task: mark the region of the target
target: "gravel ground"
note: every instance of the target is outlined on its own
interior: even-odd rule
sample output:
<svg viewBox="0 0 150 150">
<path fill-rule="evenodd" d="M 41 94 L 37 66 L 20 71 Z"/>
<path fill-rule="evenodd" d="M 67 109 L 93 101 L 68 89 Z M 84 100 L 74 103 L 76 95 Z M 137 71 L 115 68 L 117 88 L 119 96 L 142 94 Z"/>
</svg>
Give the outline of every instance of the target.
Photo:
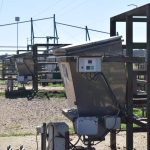
<svg viewBox="0 0 150 150">
<path fill-rule="evenodd" d="M 34 134 L 36 126 L 40 125 L 44 122 L 55 121 L 64 121 L 65 119 L 61 113 L 61 110 L 67 107 L 66 100 L 62 98 L 61 99 L 55 98 L 49 99 L 51 100 L 43 99 L 34 99 L 31 101 L 26 100 L 28 99 L 7 99 L 1 98 L 0 103 L 0 135 L 6 134 L 11 135 L 16 134 L 14 133 L 21 134 L 30 134 L 30 133 Z"/>
<path fill-rule="evenodd" d="M 44 122 L 57 121 L 63 121 L 68 122 L 68 120 L 61 114 L 61 110 L 67 108 L 66 100 L 63 98 L 51 98 L 50 100 L 44 99 L 34 99 L 31 101 L 26 100 L 28 99 L 7 99 L 0 97 L 0 136 L 1 134 L 0 141 L 0 150 L 4 150 L 9 144 L 13 146 L 13 150 L 18 150 L 19 146 L 24 145 L 25 149 L 28 150 L 37 150 L 36 148 L 37 146 L 35 132 L 36 134 L 36 126 L 40 125 Z M 134 149 L 137 150 L 146 150 L 146 134 L 144 133 L 136 134 L 138 133 L 134 134 Z M 117 149 L 120 150 L 124 150 L 126 149 L 125 144 L 125 132 L 122 132 L 117 135 Z M 101 143 L 96 146 L 96 150 L 110 150 L 109 143 L 109 136 L 108 134 L 105 141 Z M 77 139 L 73 136 L 71 137 L 72 141 L 76 141 Z M 40 150 L 40 137 L 38 137 L 39 149 Z M 31 135 L 29 136 L 26 135 Z M 6 137 L 3 136 L 8 136 Z"/>
</svg>

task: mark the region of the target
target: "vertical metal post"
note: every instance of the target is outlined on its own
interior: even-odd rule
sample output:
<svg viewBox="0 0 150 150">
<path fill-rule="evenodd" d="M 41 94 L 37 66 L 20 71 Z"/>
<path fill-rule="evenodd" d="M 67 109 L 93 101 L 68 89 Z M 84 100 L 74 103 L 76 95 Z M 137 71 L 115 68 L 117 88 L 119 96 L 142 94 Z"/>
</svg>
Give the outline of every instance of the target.
<svg viewBox="0 0 150 150">
<path fill-rule="evenodd" d="M 33 19 L 31 17 L 31 45 L 35 44 L 34 43 L 34 34 L 33 23 Z"/>
<path fill-rule="evenodd" d="M 38 90 L 38 59 L 37 58 L 38 54 L 37 49 L 37 45 L 33 45 L 32 47 L 33 55 L 34 68 L 33 81 L 33 88 L 34 92 L 37 92 Z"/>
<path fill-rule="evenodd" d="M 112 130 L 110 133 L 110 146 L 111 150 L 117 150 L 116 145 L 116 130 Z"/>
<path fill-rule="evenodd" d="M 43 132 L 41 134 L 41 150 L 46 150 L 46 138 L 47 134 L 46 130 L 47 132 L 46 127 L 46 123 L 43 123 L 42 130 L 43 128 Z"/>
<path fill-rule="evenodd" d="M 17 22 L 17 51 L 18 49 L 18 22 L 20 21 L 20 17 L 15 17 L 15 21 Z"/>
<path fill-rule="evenodd" d="M 58 36 L 56 24 L 56 20 L 55 15 L 54 13 L 53 18 L 54 30 L 54 44 L 56 44 L 57 43 L 58 45 Z"/>
<path fill-rule="evenodd" d="M 31 20 L 31 45 L 33 45 L 32 40 L 32 17 Z"/>
<path fill-rule="evenodd" d="M 111 150 L 116 150 L 117 149 L 116 146 L 116 130 L 112 130 L 110 133 L 110 146 Z M 116 21 L 113 21 L 111 18 L 110 23 L 110 36 L 115 36 L 116 34 Z"/>
<path fill-rule="evenodd" d="M 147 7 L 147 13 L 146 11 L 147 15 L 147 121 L 148 119 L 147 124 L 147 150 L 150 150 L 150 3 Z"/>
<path fill-rule="evenodd" d="M 65 134 L 65 150 L 69 150 L 69 132 L 68 130 Z"/>
<path fill-rule="evenodd" d="M 55 40 L 56 35 L 56 31 L 55 33 L 56 29 L 56 23 L 55 19 L 55 15 L 54 13 L 53 18 L 54 30 L 54 45 L 55 43 L 56 38 Z"/>
<path fill-rule="evenodd" d="M 49 39 L 50 39 L 47 35 L 46 39 L 47 43 L 47 51 L 49 48 L 48 43 L 49 45 Z"/>
<path fill-rule="evenodd" d="M 127 123 L 126 140 L 127 150 L 133 150 L 133 121 L 132 117 L 133 113 L 133 85 L 132 81 L 133 75 L 133 66 L 132 62 L 128 62 L 130 63 L 127 63 L 127 70 L 128 74 L 127 85 L 127 95 L 126 100 L 127 112 Z M 132 16 L 127 16 L 126 21 L 126 48 L 127 46 L 126 52 L 128 57 L 131 58 L 132 58 L 133 54 L 132 41 L 133 43 L 133 27 Z"/>
<path fill-rule="evenodd" d="M 17 22 L 17 51 L 18 49 L 18 20 Z"/>
<path fill-rule="evenodd" d="M 4 81 L 5 77 L 5 62 L 3 58 L 2 60 L 2 78 Z"/>
<path fill-rule="evenodd" d="M 112 17 L 110 20 L 110 36 L 115 36 L 116 34 L 116 21 L 112 20 Z"/>
<path fill-rule="evenodd" d="M 86 36 L 86 41 L 88 41 L 89 40 L 90 42 L 90 37 L 89 33 L 88 28 L 89 27 L 85 26 Z"/>
</svg>

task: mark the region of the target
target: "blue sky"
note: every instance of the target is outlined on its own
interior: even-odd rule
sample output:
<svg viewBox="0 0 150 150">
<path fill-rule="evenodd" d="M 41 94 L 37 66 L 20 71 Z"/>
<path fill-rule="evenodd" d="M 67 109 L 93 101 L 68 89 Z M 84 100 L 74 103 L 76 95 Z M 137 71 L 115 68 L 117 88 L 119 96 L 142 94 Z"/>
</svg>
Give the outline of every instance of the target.
<svg viewBox="0 0 150 150">
<path fill-rule="evenodd" d="M 0 24 L 10 23 L 15 22 L 15 16 L 19 16 L 21 21 L 28 20 L 32 17 L 34 19 L 49 17 L 53 16 L 53 14 L 56 14 L 56 21 L 79 26 L 85 27 L 86 25 L 90 28 L 109 32 L 109 25 L 110 17 L 134 8 L 134 6 L 127 6 L 130 4 L 135 4 L 139 6 L 146 4 L 150 2 L 150 0 L 104 0 L 106 1 L 100 0 L 43 0 L 39 1 L 35 0 L 0 0 Z M 60 39 L 58 43 L 76 43 L 85 41 L 85 31 L 68 27 L 57 25 L 58 35 Z M 16 46 L 16 25 L 11 25 L 13 26 L 0 27 L 0 45 L 12 45 Z M 35 36 L 53 36 L 53 20 L 48 20 L 44 21 L 36 22 L 34 24 Z M 19 46 L 26 46 L 27 42 L 27 38 L 30 38 L 30 22 L 25 24 L 19 24 Z M 97 33 L 90 32 L 90 36 L 92 40 L 97 40 L 102 39 L 108 37 L 108 35 Z M 145 33 L 144 29 L 144 25 L 139 24 L 141 25 L 137 25 L 137 30 L 141 34 Z M 123 34 L 123 29 L 124 25 L 120 25 L 119 32 L 121 34 Z M 135 39 L 140 41 L 140 38 Z M 40 40 L 36 42 L 41 42 Z"/>
</svg>

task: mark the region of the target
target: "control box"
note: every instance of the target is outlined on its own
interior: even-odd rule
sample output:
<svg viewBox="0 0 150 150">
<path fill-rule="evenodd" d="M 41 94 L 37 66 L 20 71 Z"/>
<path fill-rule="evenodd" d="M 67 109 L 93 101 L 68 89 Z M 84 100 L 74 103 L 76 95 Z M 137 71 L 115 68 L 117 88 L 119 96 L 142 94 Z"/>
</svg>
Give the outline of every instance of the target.
<svg viewBox="0 0 150 150">
<path fill-rule="evenodd" d="M 78 58 L 77 67 L 77 71 L 80 72 L 90 72 L 88 73 L 93 72 L 101 72 L 101 64 L 102 60 L 101 57 L 80 57 Z"/>
<path fill-rule="evenodd" d="M 66 135 L 69 133 L 69 128 L 67 124 L 63 122 L 57 122 L 53 123 L 49 123 L 47 126 L 48 138 L 48 145 L 47 150 L 66 150 L 66 149 L 68 150 L 69 149 L 68 143 L 69 139 L 68 140 L 69 136 L 70 135 Z M 68 146 L 68 149 L 67 148 Z"/>
<path fill-rule="evenodd" d="M 104 116 L 105 127 L 108 129 L 120 129 L 121 122 L 121 118 L 116 116 L 106 116 L 105 118 Z"/>
<path fill-rule="evenodd" d="M 76 119 L 75 124 L 75 129 L 78 135 L 97 135 L 98 131 L 98 118 L 96 117 L 80 117 Z"/>
</svg>

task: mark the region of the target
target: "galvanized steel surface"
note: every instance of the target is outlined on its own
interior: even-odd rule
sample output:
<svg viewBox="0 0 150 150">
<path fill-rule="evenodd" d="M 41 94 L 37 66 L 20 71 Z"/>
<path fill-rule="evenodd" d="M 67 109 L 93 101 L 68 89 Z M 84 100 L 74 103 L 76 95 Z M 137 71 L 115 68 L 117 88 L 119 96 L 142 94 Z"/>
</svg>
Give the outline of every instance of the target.
<svg viewBox="0 0 150 150">
<path fill-rule="evenodd" d="M 17 70 L 19 75 L 22 76 L 33 75 L 34 71 L 34 64 L 33 60 L 32 55 L 31 53 L 26 53 L 16 56 L 16 61 L 15 62 Z M 20 58 L 21 61 L 19 61 Z"/>
<path fill-rule="evenodd" d="M 69 59 L 65 62 L 60 56 L 60 68 L 63 79 L 64 79 L 65 87 L 69 103 L 69 104 L 73 105 L 76 104 L 78 109 L 79 115 L 82 116 L 93 116 L 98 115 L 96 116 L 112 115 L 116 114 L 118 112 L 119 108 L 124 108 L 125 102 L 126 80 L 125 64 L 122 62 L 102 62 L 102 73 L 83 73 L 77 72 L 76 67 L 76 60 L 74 57 L 69 60 Z M 83 46 L 79 46 L 73 47 L 70 49 L 65 48 L 65 55 L 67 55 L 67 52 L 72 51 L 71 55 L 78 56 L 106 56 L 104 55 L 111 56 L 117 56 L 122 54 L 122 50 L 121 37 L 117 37 L 109 39 L 108 39 L 106 43 L 101 42 L 100 41 L 98 45 L 96 42 L 96 48 L 94 44 L 94 43 L 89 44 L 85 46 L 84 44 L 84 51 L 82 50 Z M 113 93 L 109 90 L 113 90 L 114 95 L 111 94 Z M 108 86 L 106 82 L 109 84 L 110 88 Z M 114 97 L 116 98 L 114 101 Z M 77 53 L 74 52 L 77 51 Z M 59 54 L 59 49 L 58 52 Z"/>
</svg>

